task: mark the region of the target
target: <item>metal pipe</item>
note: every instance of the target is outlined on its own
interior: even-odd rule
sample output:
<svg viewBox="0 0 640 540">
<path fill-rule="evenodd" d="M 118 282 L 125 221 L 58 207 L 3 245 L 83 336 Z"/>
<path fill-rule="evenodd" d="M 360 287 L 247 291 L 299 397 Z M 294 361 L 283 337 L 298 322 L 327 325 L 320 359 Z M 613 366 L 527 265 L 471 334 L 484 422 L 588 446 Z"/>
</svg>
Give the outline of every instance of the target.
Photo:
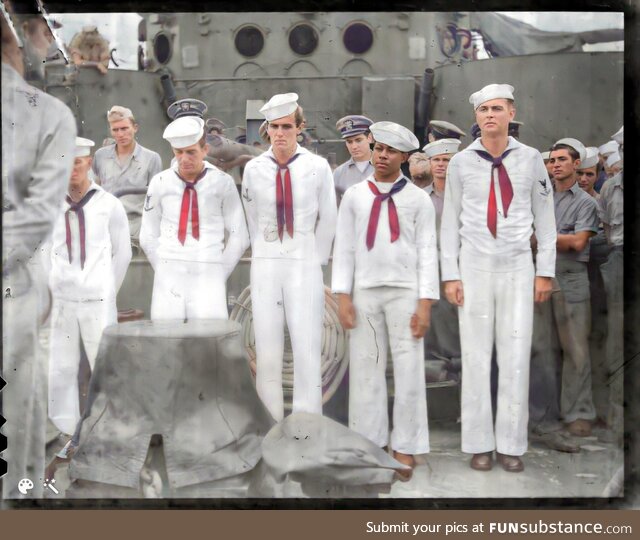
<svg viewBox="0 0 640 540">
<path fill-rule="evenodd" d="M 420 142 L 420 147 L 424 144 L 426 136 L 425 131 L 430 119 L 431 109 L 431 99 L 433 87 L 434 70 L 430 68 L 426 68 L 423 77 L 420 88 L 415 119 L 415 134 Z"/>
<path fill-rule="evenodd" d="M 175 79 L 175 83 L 204 82 L 213 82 L 236 81 L 240 80 L 245 81 L 256 81 L 269 80 L 273 81 L 285 79 L 288 80 L 318 80 L 341 79 L 362 79 L 366 76 L 358 75 L 347 75 L 340 74 L 336 75 L 316 76 L 287 76 L 283 75 L 265 76 L 225 77 L 193 77 L 179 78 Z M 420 75 L 405 74 L 399 74 L 386 76 L 384 78 L 403 77 L 409 76 L 418 77 Z"/>
<path fill-rule="evenodd" d="M 169 74 L 165 73 L 161 75 L 160 80 L 163 90 L 165 99 L 168 106 L 175 102 L 177 99 L 174 85 Z"/>
</svg>

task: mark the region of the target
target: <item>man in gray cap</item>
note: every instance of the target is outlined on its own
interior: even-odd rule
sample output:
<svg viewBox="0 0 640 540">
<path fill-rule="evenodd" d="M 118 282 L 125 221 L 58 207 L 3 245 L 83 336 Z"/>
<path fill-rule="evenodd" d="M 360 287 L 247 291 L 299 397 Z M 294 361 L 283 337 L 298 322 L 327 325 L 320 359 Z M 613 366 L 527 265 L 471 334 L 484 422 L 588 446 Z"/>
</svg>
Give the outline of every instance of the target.
<svg viewBox="0 0 640 540">
<path fill-rule="evenodd" d="M 588 194 L 595 199 L 599 199 L 599 194 L 595 189 L 595 185 L 602 167 L 599 162 L 598 147 L 586 147 L 586 158 L 581 163 L 577 171 L 577 181 L 579 186 Z"/>
<path fill-rule="evenodd" d="M 24 82 L 24 61 L 22 49 L 25 39 L 11 13 L 7 13 L 2 3 L 1 26 L 2 82 L 2 230 L 3 308 L 3 352 L 2 377 L 8 384 L 2 391 L 2 413 L 6 420 L 1 433 L 7 437 L 7 448 L 2 454 L 2 459 L 9 462 L 8 473 L 2 480 L 2 498 L 40 498 L 43 494 L 46 421 L 46 370 L 37 357 L 38 329 L 38 312 L 37 275 L 30 270 L 29 263 L 38 246 L 50 232 L 62 202 L 66 185 L 72 169 L 76 128 L 72 113 L 63 103 Z M 25 494 L 18 491 L 18 482 L 24 478 L 31 479 L 34 487 Z"/>
<path fill-rule="evenodd" d="M 571 435 L 581 437 L 590 436 L 592 423 L 596 416 L 592 398 L 591 377 L 591 361 L 589 349 L 589 337 L 591 324 L 590 289 L 587 265 L 589 258 L 589 239 L 598 232 L 597 208 L 595 200 L 582 190 L 577 183 L 577 171 L 586 153 L 585 147 L 576 139 L 561 139 L 550 149 L 550 162 L 553 168 L 555 221 L 557 233 L 557 249 L 555 274 L 557 281 L 551 299 L 551 309 L 546 311 L 546 330 L 550 332 L 551 320 L 558 333 L 562 355 L 562 371 L 560 405 L 560 415 Z M 555 373 L 557 361 L 549 363 L 546 357 L 540 362 L 536 362 L 537 354 L 532 356 L 532 372 L 537 369 L 548 370 L 549 376 L 543 385 L 556 385 Z M 536 390 L 532 387 L 531 400 L 536 401 Z"/>
<path fill-rule="evenodd" d="M 375 172 L 365 181 L 351 187 L 345 194 L 339 213 L 333 264 L 332 289 L 338 297 L 340 323 L 350 332 L 349 427 L 382 447 L 389 444 L 386 371 L 387 355 L 390 348 L 393 361 L 395 392 L 392 430 L 390 443 L 396 459 L 406 465 L 415 466 L 414 455 L 429 452 L 429 447 L 423 342 L 423 338 L 429 326 L 431 303 L 439 298 L 439 289 L 435 221 L 435 212 L 427 194 L 403 176 L 400 167 L 420 144 L 414 134 L 403 126 L 387 121 L 374 123 L 370 129 L 375 142 L 372 156 Z M 411 472 L 399 472 L 408 478 Z"/>
<path fill-rule="evenodd" d="M 599 162 L 602 168 L 594 187 L 599 194 L 604 183 L 608 178 L 606 167 L 605 167 L 607 158 L 613 153 L 618 151 L 619 146 L 617 142 L 613 140 L 611 140 L 598 147 L 599 157 Z"/>
<path fill-rule="evenodd" d="M 606 338 L 607 317 L 606 295 L 600 270 L 600 266 L 606 262 L 610 249 L 607 242 L 602 224 L 599 219 L 598 233 L 590 239 L 588 268 L 591 297 L 591 326 L 590 343 L 597 346 L 597 350 L 592 350 L 591 358 L 592 362 L 593 399 L 597 417 L 596 424 L 605 423 L 608 410 L 608 375 L 606 366 L 605 355 L 601 354 L 600 345 Z M 581 163 L 577 172 L 578 184 L 584 191 L 598 202 L 600 195 L 595 189 L 595 184 L 603 167 L 599 159 L 599 151 L 597 147 L 586 147 L 587 157 Z"/>
<path fill-rule="evenodd" d="M 607 328 L 606 357 L 610 395 L 607 423 L 614 441 L 621 442 L 623 429 L 623 302 L 623 273 L 624 217 L 623 213 L 624 199 L 623 170 L 603 184 L 598 205 L 599 216 L 603 224 L 607 241 L 612 247 L 607 262 L 600 266 L 607 296 L 608 321 Z M 611 137 L 619 144 L 619 154 L 623 156 L 623 127 Z"/>
<path fill-rule="evenodd" d="M 373 167 L 370 162 L 371 156 L 370 145 L 372 141 L 369 129 L 372 122 L 369 118 L 359 115 L 348 115 L 337 121 L 336 127 L 340 132 L 350 156 L 349 160 L 337 167 L 333 173 L 337 199 L 339 203 L 345 191 L 351 186 L 369 177 L 373 172 Z"/>
<path fill-rule="evenodd" d="M 282 366 L 284 354 L 284 331 L 285 319 L 289 331 L 294 360 L 293 412 L 322 413 L 321 355 L 321 338 L 323 333 L 324 289 L 321 266 L 328 263 L 335 231 L 337 212 L 333 179 L 328 161 L 299 146 L 297 139 L 305 124 L 302 108 L 298 104 L 298 95 L 294 92 L 274 95 L 260 110 L 267 120 L 271 147 L 266 151 L 246 164 L 242 184 L 242 197 L 247 219 L 252 249 L 251 278 L 251 293 L 257 360 L 256 383 L 258 394 L 276 421 L 282 420 L 284 413 L 284 398 L 282 384 Z"/>
<path fill-rule="evenodd" d="M 115 105 L 107 112 L 110 134 L 114 138 L 115 143 L 97 150 L 94 157 L 92 168 L 100 184 L 106 191 L 119 197 L 123 195 L 122 199 L 129 221 L 131 235 L 136 242 L 139 235 L 144 197 L 144 193 L 139 193 L 146 189 L 152 177 L 162 170 L 162 163 L 159 154 L 142 146 L 135 139 L 139 127 L 131 110 L 123 106 Z M 126 195 L 127 191 L 132 192 Z"/>
<path fill-rule="evenodd" d="M 551 279 L 554 274 L 556 237 L 551 186 L 540 153 L 508 136 L 508 125 L 515 115 L 513 87 L 507 84 L 490 84 L 470 97 L 482 136 L 451 159 L 448 169 L 440 239 L 443 282 L 447 299 L 459 307 L 462 354 L 462 451 L 473 454 L 470 464 L 475 470 L 491 470 L 493 449 L 497 450 L 498 461 L 506 471 L 521 472 L 524 467 L 520 457 L 527 449 L 528 392 L 533 302 L 547 300 L 551 292 Z M 490 386 L 491 358 L 495 340 L 499 370 L 497 414 L 494 428 Z M 534 226 L 538 240 L 537 269 L 533 267 L 530 239 Z"/>
<path fill-rule="evenodd" d="M 545 166 L 547 170 L 550 181 L 553 177 L 552 168 L 550 162 L 549 164 L 550 158 L 550 152 L 548 151 L 543 151 L 541 153 Z"/>
<path fill-rule="evenodd" d="M 458 308 L 446 300 L 443 293 L 442 298 L 435 303 L 432 308 L 432 322 L 425 341 L 426 359 L 432 359 L 436 358 L 457 359 L 461 358 L 460 340 L 458 316 Z M 436 215 L 436 228 L 438 240 L 440 236 L 440 228 L 446 182 L 446 175 L 451 158 L 458 152 L 461 143 L 460 139 L 440 139 L 424 146 L 423 151 L 429 160 L 434 182 L 424 189 L 428 194 L 435 209 Z"/>
</svg>

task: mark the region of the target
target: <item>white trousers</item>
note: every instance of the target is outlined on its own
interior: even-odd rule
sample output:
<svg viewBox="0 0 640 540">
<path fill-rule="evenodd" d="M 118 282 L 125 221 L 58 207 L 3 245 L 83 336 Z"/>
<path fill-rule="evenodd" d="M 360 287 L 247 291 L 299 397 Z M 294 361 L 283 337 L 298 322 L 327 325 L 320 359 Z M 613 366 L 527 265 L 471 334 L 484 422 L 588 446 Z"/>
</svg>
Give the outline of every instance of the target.
<svg viewBox="0 0 640 540">
<path fill-rule="evenodd" d="M 151 309 L 151 320 L 177 319 L 181 320 L 194 319 L 228 319 L 228 310 L 226 292 L 226 282 L 224 270 L 221 263 L 212 263 L 169 260 L 160 259 L 155 269 Z"/>
<path fill-rule="evenodd" d="M 286 259 L 269 259 L 253 258 L 251 266 L 251 293 L 257 360 L 256 387 L 259 396 L 276 421 L 284 418 L 284 405 L 282 383 L 282 370 L 285 339 L 284 334 L 285 320 L 288 327 L 294 359 L 293 412 L 304 412 L 322 414 L 321 339 L 323 334 L 324 290 L 321 268 L 319 264 L 304 260 Z"/>
<path fill-rule="evenodd" d="M 421 454 L 429 451 L 429 444 L 424 357 L 424 340 L 413 338 L 410 327 L 411 318 L 417 307 L 418 295 L 416 290 L 393 287 L 378 287 L 367 289 L 355 289 L 353 299 L 356 310 L 356 327 L 350 331 L 349 410 L 349 427 L 381 447 L 389 444 L 389 427 L 386 370 L 389 347 L 393 363 L 395 395 L 393 409 L 393 427 L 390 444 L 394 450 L 407 454 Z"/>
<path fill-rule="evenodd" d="M 54 298 L 52 311 L 49 365 L 49 416 L 56 427 L 63 433 L 73 434 L 80 417 L 78 379 L 78 373 L 80 364 L 81 346 L 84 347 L 91 370 L 93 370 L 103 330 L 108 326 L 117 323 L 117 313 L 115 300 L 105 301 L 74 302 Z"/>
<path fill-rule="evenodd" d="M 507 257 L 470 255 L 463 250 L 460 256 L 460 268 L 464 294 L 464 305 L 459 310 L 462 357 L 462 393 L 461 397 L 462 451 L 475 454 L 494 450 L 507 455 L 523 455 L 527 449 L 529 371 L 533 322 L 534 269 L 531 254 L 527 253 Z M 490 382 L 492 350 L 495 338 L 499 371 L 495 434 L 492 410 Z"/>
</svg>

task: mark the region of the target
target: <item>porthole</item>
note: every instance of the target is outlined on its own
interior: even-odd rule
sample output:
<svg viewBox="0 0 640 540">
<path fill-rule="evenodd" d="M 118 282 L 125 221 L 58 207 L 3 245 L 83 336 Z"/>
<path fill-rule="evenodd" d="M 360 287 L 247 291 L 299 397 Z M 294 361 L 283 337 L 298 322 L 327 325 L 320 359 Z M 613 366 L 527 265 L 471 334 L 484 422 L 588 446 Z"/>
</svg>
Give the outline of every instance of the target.
<svg viewBox="0 0 640 540">
<path fill-rule="evenodd" d="M 240 54 L 246 57 L 255 57 L 261 52 L 264 46 L 264 36 L 260 29 L 255 26 L 250 25 L 242 27 L 236 34 L 235 39 L 235 47 Z"/>
<path fill-rule="evenodd" d="M 373 31 L 368 25 L 358 22 L 354 22 L 347 26 L 343 33 L 343 44 L 348 51 L 354 54 L 362 54 L 368 51 L 371 47 L 373 43 Z"/>
<path fill-rule="evenodd" d="M 163 65 L 167 64 L 171 58 L 172 53 L 172 49 L 171 38 L 168 34 L 164 32 L 160 32 L 154 37 L 153 42 L 153 47 L 154 55 L 158 62 Z"/>
<path fill-rule="evenodd" d="M 289 44 L 291 49 L 296 53 L 303 56 L 311 54 L 317 47 L 319 39 L 316 30 L 310 25 L 305 23 L 301 23 L 292 28 L 289 34 Z"/>
</svg>

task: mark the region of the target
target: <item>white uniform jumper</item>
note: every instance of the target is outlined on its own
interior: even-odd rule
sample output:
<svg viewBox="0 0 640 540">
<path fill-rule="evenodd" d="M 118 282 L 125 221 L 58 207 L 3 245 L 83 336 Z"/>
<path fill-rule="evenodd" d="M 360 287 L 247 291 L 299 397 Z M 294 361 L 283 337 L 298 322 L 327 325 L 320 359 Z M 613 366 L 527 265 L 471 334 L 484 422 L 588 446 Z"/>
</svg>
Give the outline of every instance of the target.
<svg viewBox="0 0 640 540">
<path fill-rule="evenodd" d="M 321 362 L 321 337 L 323 332 L 324 290 L 321 266 L 328 263 L 335 231 L 337 212 L 333 176 L 326 160 L 311 153 L 298 145 L 289 166 L 293 208 L 293 236 L 285 229 L 280 240 L 277 219 L 276 186 L 277 165 L 271 148 L 246 164 L 243 178 L 242 195 L 252 244 L 251 290 L 257 361 L 256 383 L 258 394 L 276 420 L 281 420 L 284 414 L 282 381 L 282 367 L 284 348 L 284 323 L 288 326 L 294 358 L 294 379 L 293 412 L 322 413 Z"/>
<path fill-rule="evenodd" d="M 402 453 L 415 454 L 429 452 L 429 445 L 423 346 L 425 340 L 413 338 L 410 327 L 411 318 L 417 307 L 418 299 L 439 299 L 439 289 L 435 210 L 426 192 L 409 182 L 392 197 L 397 210 L 400 236 L 392 242 L 390 222 L 388 215 L 388 199 L 382 203 L 373 248 L 367 249 L 367 230 L 375 196 L 368 183 L 373 182 L 380 193 L 388 193 L 399 181 L 406 180 L 402 176 L 393 183 L 375 182 L 372 177 L 349 188 L 343 197 L 339 212 L 333 265 L 332 290 L 337 293 L 353 294 L 357 326 L 350 331 L 350 362 L 349 427 L 382 447 L 389 443 L 386 368 L 389 347 L 393 358 L 395 392 L 391 448 Z"/>
<path fill-rule="evenodd" d="M 193 185 L 193 190 L 178 175 L 178 166 L 162 171 L 151 180 L 146 196 L 140 236 L 140 243 L 155 271 L 151 311 L 151 320 L 170 319 L 181 319 L 228 318 L 228 311 L 225 282 L 250 243 L 238 192 L 232 177 L 205 161 L 204 175 Z M 189 194 L 188 212 L 182 212 L 186 188 L 193 192 Z M 185 230 L 182 244 L 180 237 L 181 217 Z M 225 231 L 229 234 L 225 247 Z"/>
<path fill-rule="evenodd" d="M 479 156 L 474 150 L 486 151 L 479 138 L 451 159 L 447 172 L 440 242 L 443 281 L 463 280 L 464 306 L 459 310 L 462 358 L 462 451 L 475 454 L 494 450 L 507 455 L 522 455 L 527 449 L 529 366 L 533 317 L 534 271 L 530 246 L 530 238 L 534 227 L 538 245 L 536 275 L 554 277 L 556 234 L 552 190 L 540 152 L 509 137 L 507 149 L 512 151 L 502 160 L 513 186 L 513 198 L 505 218 L 497 175 L 492 174 L 497 203 L 497 233 L 495 239 L 487 225 L 488 203 L 493 164 Z M 497 415 L 494 432 L 490 390 L 491 358 L 495 335 L 499 376 Z"/>
<path fill-rule="evenodd" d="M 85 196 L 90 198 L 81 210 L 74 211 L 68 201 L 64 203 L 63 210 L 56 222 L 52 238 L 50 283 L 53 299 L 49 369 L 49 416 L 58 429 L 64 433 L 72 434 L 80 417 L 77 379 L 82 345 L 86 353 L 89 365 L 93 369 L 100 341 L 104 328 L 117 322 L 116 296 L 124 277 L 131 258 L 131 251 L 128 222 L 124 206 L 113 196 L 93 182 Z"/>
</svg>

